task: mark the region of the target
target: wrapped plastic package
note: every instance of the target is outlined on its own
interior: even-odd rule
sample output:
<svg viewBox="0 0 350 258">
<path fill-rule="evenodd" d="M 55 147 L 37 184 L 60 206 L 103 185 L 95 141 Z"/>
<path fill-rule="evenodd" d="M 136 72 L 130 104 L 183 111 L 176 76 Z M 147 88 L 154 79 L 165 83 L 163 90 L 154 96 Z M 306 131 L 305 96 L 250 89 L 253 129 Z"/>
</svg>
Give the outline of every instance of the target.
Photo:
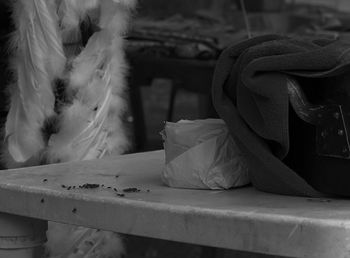
<svg viewBox="0 0 350 258">
<path fill-rule="evenodd" d="M 165 184 L 172 187 L 203 189 L 225 189 L 242 186 L 249 183 L 248 171 L 245 160 L 234 141 L 230 135 L 224 121 L 220 119 L 207 119 L 205 120 L 196 120 L 192 121 L 186 120 L 181 120 L 177 123 L 167 122 L 164 129 L 161 133 L 164 141 L 164 145 L 166 161 L 165 167 L 162 173 L 162 179 Z"/>
</svg>

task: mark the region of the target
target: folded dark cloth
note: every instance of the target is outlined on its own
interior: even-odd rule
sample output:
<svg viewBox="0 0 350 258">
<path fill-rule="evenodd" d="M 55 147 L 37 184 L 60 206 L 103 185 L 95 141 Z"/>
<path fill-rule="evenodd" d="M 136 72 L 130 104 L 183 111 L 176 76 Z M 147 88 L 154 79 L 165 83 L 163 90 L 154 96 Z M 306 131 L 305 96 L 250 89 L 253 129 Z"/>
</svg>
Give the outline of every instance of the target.
<svg viewBox="0 0 350 258">
<path fill-rule="evenodd" d="M 348 72 L 350 73 L 350 40 L 298 39 L 275 35 L 267 35 L 248 40 L 228 48 L 222 53 L 218 61 L 214 76 L 212 92 L 214 105 L 218 114 L 227 124 L 231 133 L 240 147 L 246 154 L 250 162 L 250 174 L 253 185 L 259 189 L 265 191 L 282 194 L 321 197 L 323 194 L 316 190 L 301 176 L 285 164 L 283 160 L 288 154 L 290 147 L 289 136 L 290 132 L 289 117 L 289 100 L 287 82 L 287 77 L 304 78 L 327 78 Z"/>
</svg>

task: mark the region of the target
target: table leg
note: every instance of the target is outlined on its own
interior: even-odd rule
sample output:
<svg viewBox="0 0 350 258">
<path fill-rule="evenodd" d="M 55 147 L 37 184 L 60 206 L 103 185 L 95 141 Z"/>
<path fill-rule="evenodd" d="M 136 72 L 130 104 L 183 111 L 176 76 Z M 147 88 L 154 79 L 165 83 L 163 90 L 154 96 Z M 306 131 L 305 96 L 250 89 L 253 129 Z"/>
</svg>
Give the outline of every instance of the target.
<svg viewBox="0 0 350 258">
<path fill-rule="evenodd" d="M 174 122 L 173 119 L 174 109 L 178 85 L 176 85 L 176 82 L 172 81 L 171 90 L 170 94 L 169 103 L 168 107 L 167 116 L 166 120 L 170 122 Z"/>
<path fill-rule="evenodd" d="M 130 105 L 133 118 L 134 136 L 135 146 L 135 150 L 136 152 L 143 151 L 146 145 L 147 139 L 146 124 L 145 126 L 144 115 L 143 104 L 140 89 L 140 85 L 136 85 L 130 80 L 129 85 L 130 83 L 129 90 Z"/>
<path fill-rule="evenodd" d="M 0 213 L 0 257 L 13 258 L 39 258 L 44 257 L 44 244 L 46 240 L 47 221 L 35 219 L 4 213 Z"/>
</svg>

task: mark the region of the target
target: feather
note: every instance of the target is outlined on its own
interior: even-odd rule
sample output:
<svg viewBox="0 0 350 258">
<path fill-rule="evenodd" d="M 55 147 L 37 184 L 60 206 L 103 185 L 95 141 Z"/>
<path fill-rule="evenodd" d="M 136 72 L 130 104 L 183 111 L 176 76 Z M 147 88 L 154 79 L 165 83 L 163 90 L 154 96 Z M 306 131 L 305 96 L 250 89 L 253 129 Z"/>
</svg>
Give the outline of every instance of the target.
<svg viewBox="0 0 350 258">
<path fill-rule="evenodd" d="M 80 34 L 79 25 L 82 20 L 87 16 L 87 12 L 97 7 L 100 1 L 94 0 L 58 0 L 58 15 L 61 26 L 61 30 L 63 41 L 66 43 L 77 43 L 80 38 Z"/>
<path fill-rule="evenodd" d="M 101 157 L 107 153 L 123 153 L 129 146 L 122 120 L 126 105 L 123 95 L 126 83 L 124 79 L 127 68 L 123 51 L 123 35 L 126 29 L 126 18 L 129 12 L 122 6 L 112 0 L 101 0 L 101 15 L 99 24 L 101 31 L 95 33 L 89 40 L 86 47 L 82 51 L 72 62 L 72 70 L 69 76 L 69 89 L 75 93 L 76 101 L 70 106 L 63 110 L 61 116 L 60 131 L 56 134 L 52 135 L 49 141 L 46 156 L 49 162 L 91 159 Z"/>
<path fill-rule="evenodd" d="M 111 90 L 109 73 L 106 73 L 104 66 L 106 65 L 107 55 L 103 52 L 91 51 L 91 49 L 105 49 L 104 43 L 100 43 L 102 34 L 98 32 L 93 38 L 88 45 L 83 51 L 77 61 L 73 66 L 72 79 L 69 84 L 75 93 L 76 99 L 73 104 L 62 111 L 61 129 L 58 133 L 51 136 L 48 147 L 48 158 L 53 157 L 62 161 L 76 160 L 81 160 L 86 159 L 85 154 L 91 149 L 99 149 L 101 145 L 101 140 L 105 139 L 103 130 L 111 97 Z M 63 153 L 61 147 L 66 148 Z M 64 152 L 66 157 L 61 157 Z M 97 48 L 97 46 L 103 46 L 103 48 Z M 103 70 L 97 69 L 101 66 Z M 67 156 L 71 158 L 68 160 L 66 158 Z"/>
<path fill-rule="evenodd" d="M 14 3 L 14 13 L 16 24 L 18 34 L 14 42 L 17 55 L 13 62 L 13 69 L 17 79 L 16 83 L 12 85 L 11 94 L 11 103 L 5 127 L 5 136 L 8 148 L 8 152 L 14 161 L 22 163 L 36 155 L 45 147 L 45 143 L 42 137 L 41 130 L 43 124 L 46 118 L 52 116 L 55 100 L 51 85 L 51 79 L 56 76 L 62 73 L 65 65 L 65 59 L 63 50 L 57 30 L 57 22 L 54 12 L 52 2 L 43 0 L 19 0 Z"/>
<path fill-rule="evenodd" d="M 101 0 L 100 20 L 99 25 L 102 29 L 91 37 L 85 49 L 76 57 L 69 57 L 72 61 L 72 70 L 69 75 L 63 75 L 65 58 L 62 45 L 66 39 L 60 40 L 57 28 L 58 19 L 63 25 L 62 31 L 67 29 L 71 31 L 71 35 L 78 34 L 78 22 L 85 16 L 87 11 L 97 6 L 98 1 L 86 1 L 82 3 L 78 0 L 55 0 L 58 5 L 58 16 L 53 11 L 53 1 L 27 1 L 21 0 L 16 3 L 19 37 L 18 44 L 18 56 L 25 57 L 16 63 L 18 94 L 12 94 L 12 99 L 20 96 L 26 96 L 25 100 L 13 99 L 6 125 L 6 136 L 8 140 L 8 150 L 15 162 L 24 162 L 32 156 L 44 152 L 44 162 L 51 162 L 96 158 L 113 151 L 117 147 L 120 154 L 128 148 L 125 130 L 121 129 L 122 125 L 122 115 L 125 110 L 125 101 L 122 96 L 125 86 L 124 75 L 127 69 L 124 61 L 122 36 L 125 31 L 130 7 L 113 0 Z M 59 132 L 52 135 L 46 143 L 42 136 L 43 124 L 51 117 L 55 115 L 54 110 L 55 98 L 51 84 L 56 77 L 68 77 L 69 85 L 66 90 L 76 97 L 71 106 L 64 107 L 59 115 Z M 118 115 L 116 111 L 112 112 L 112 102 L 119 102 Z M 115 136 L 119 141 L 112 141 Z M 34 21 L 39 21 L 38 26 Z M 28 109 L 22 105 L 28 105 Z M 30 130 L 31 134 L 25 132 Z M 19 126 L 22 121 L 23 125 Z"/>
</svg>

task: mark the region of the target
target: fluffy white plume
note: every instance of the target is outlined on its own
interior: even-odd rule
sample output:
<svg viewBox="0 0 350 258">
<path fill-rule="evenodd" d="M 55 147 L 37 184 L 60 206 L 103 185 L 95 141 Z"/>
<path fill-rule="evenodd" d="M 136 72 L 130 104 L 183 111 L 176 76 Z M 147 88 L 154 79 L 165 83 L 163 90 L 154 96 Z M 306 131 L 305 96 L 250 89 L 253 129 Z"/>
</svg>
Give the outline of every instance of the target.
<svg viewBox="0 0 350 258">
<path fill-rule="evenodd" d="M 32 165 L 34 159 L 39 163 L 49 163 L 97 158 L 112 152 L 123 153 L 129 146 L 122 120 L 126 105 L 123 95 L 125 90 L 125 74 L 127 70 L 123 46 L 124 42 L 123 38 L 127 28 L 130 10 L 135 4 L 135 0 L 17 0 L 14 4 L 14 17 L 17 27 L 14 39 L 15 43 L 16 57 L 13 65 L 17 76 L 16 82 L 11 90 L 11 105 L 6 125 L 7 148 L 4 152 L 8 165 L 23 164 L 30 160 Z M 86 46 L 80 46 L 82 38 L 80 24 L 87 19 L 98 28 L 88 40 Z M 60 79 L 65 82 L 64 96 L 70 100 L 61 105 L 57 112 L 57 102 L 61 101 L 55 94 L 55 79 Z M 44 124 L 52 118 L 55 123 L 56 130 L 43 136 Z M 67 51 L 72 44 L 80 51 Z"/>
<path fill-rule="evenodd" d="M 125 83 L 124 79 L 127 66 L 125 62 L 123 47 L 123 36 L 127 27 L 128 11 L 124 6 L 111 0 L 101 0 L 99 23 L 100 31 L 93 33 L 86 46 L 72 62 L 72 69 L 68 77 L 69 87 L 75 94 L 75 100 L 73 104 L 63 109 L 61 115 L 60 131 L 56 134 L 52 135 L 48 143 L 47 156 L 50 162 L 99 158 L 107 153 L 114 152 L 121 153 L 129 147 L 122 124 L 121 116 L 125 110 L 125 101 L 122 96 L 125 89 Z"/>
<path fill-rule="evenodd" d="M 45 143 L 42 137 L 41 130 L 45 120 L 53 114 L 55 100 L 51 84 L 51 78 L 60 75 L 63 71 L 65 64 L 65 58 L 57 29 L 57 17 L 52 1 L 38 0 L 18 0 L 14 2 L 14 19 L 17 30 L 17 34 L 13 41 L 14 46 L 12 46 L 16 51 L 16 55 L 14 59 L 13 66 L 14 73 L 17 78 L 16 83 L 12 85 L 10 89 L 11 97 L 11 104 L 6 123 L 5 131 L 5 135 L 9 153 L 14 161 L 21 163 L 25 162 L 45 147 Z"/>
</svg>

